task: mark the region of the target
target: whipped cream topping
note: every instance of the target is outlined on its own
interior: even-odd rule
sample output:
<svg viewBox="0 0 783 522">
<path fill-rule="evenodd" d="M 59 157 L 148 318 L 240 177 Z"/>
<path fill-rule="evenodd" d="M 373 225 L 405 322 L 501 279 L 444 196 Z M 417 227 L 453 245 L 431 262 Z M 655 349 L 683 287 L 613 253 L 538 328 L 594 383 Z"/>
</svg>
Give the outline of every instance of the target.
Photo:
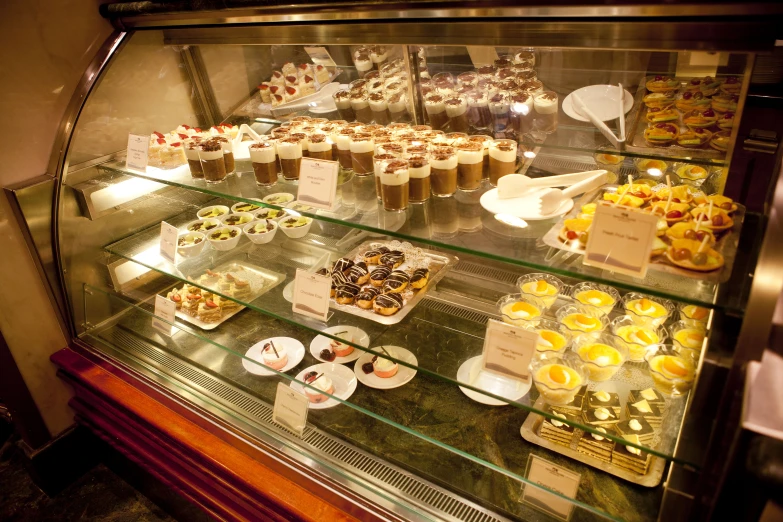
<svg viewBox="0 0 783 522">
<path fill-rule="evenodd" d="M 606 420 L 611 417 L 614 417 L 614 415 L 609 409 L 601 407 L 602 408 L 597 408 L 594 413 L 595 417 L 600 420 Z"/>
<path fill-rule="evenodd" d="M 280 343 L 275 343 L 274 350 L 270 344 L 263 353 L 263 361 L 269 363 L 273 363 L 281 361 L 287 354 L 285 346 Z M 277 355 L 275 354 L 275 350 L 277 351 Z"/>
<path fill-rule="evenodd" d="M 598 435 L 594 433 L 591 433 L 591 437 L 598 441 L 605 440 L 605 437 Z M 605 429 L 600 427 L 595 430 L 605 434 L 607 433 Z"/>
<path fill-rule="evenodd" d="M 489 156 L 497 161 L 506 162 L 516 162 L 517 152 L 517 147 L 515 142 L 508 140 L 503 140 L 505 141 L 491 143 L 488 150 Z"/>
<path fill-rule="evenodd" d="M 611 395 L 605 391 L 602 390 L 595 393 L 594 396 L 596 399 L 602 402 L 607 402 L 611 399 Z"/>
<path fill-rule="evenodd" d="M 535 110 L 540 114 L 550 114 L 557 113 L 558 107 L 558 102 L 557 98 L 551 99 L 549 93 L 541 93 L 535 96 L 534 101 L 533 99 Z"/>
<path fill-rule="evenodd" d="M 277 152 L 281 159 L 297 159 L 303 157 L 303 148 L 301 142 L 297 141 L 292 142 L 288 141 L 279 141 L 277 147 Z"/>
<path fill-rule="evenodd" d="M 383 357 L 379 355 L 373 363 L 374 368 L 380 371 L 388 371 L 398 364 L 397 363 L 389 359 Z M 390 356 L 395 357 L 395 352 L 392 350 L 387 348 L 386 350 Z"/>
<path fill-rule="evenodd" d="M 639 431 L 642 430 L 642 426 L 640 422 L 635 419 L 631 419 L 628 424 L 629 428 L 635 431 Z"/>
<path fill-rule="evenodd" d="M 554 426 L 559 427 L 561 427 L 566 424 L 554 418 L 549 420 Z M 558 412 L 553 412 L 553 416 L 560 418 L 565 419 L 567 418 L 564 414 L 556 413 Z"/>
<path fill-rule="evenodd" d="M 311 383 L 307 383 L 313 387 L 321 391 L 325 392 L 332 388 L 333 384 L 332 380 L 328 376 L 324 374 L 319 378 Z"/>
<path fill-rule="evenodd" d="M 276 157 L 275 149 L 274 145 L 268 143 L 258 144 L 259 146 L 250 145 L 249 152 L 251 162 L 256 163 L 270 163 L 275 161 Z"/>
</svg>

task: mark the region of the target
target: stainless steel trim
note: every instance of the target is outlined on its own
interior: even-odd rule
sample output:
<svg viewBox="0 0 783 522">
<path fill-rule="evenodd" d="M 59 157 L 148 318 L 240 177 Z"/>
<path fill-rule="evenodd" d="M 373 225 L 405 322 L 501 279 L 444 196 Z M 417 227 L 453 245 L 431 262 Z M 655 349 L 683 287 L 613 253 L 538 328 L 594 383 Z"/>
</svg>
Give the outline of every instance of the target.
<svg viewBox="0 0 783 522">
<path fill-rule="evenodd" d="M 207 72 L 201 54 L 200 49 L 196 46 L 185 46 L 181 49 L 180 54 L 184 67 L 194 89 L 193 101 L 197 108 L 196 113 L 201 116 L 199 123 L 202 127 L 207 127 L 219 123 L 223 121 L 223 116 L 218 108 L 219 107 Z"/>
</svg>

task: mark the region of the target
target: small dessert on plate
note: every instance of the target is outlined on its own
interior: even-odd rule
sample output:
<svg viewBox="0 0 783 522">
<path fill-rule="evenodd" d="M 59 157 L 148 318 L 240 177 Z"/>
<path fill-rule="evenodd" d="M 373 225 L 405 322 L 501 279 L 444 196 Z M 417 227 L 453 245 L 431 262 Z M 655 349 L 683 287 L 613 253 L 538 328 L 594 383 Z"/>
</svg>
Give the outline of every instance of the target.
<svg viewBox="0 0 783 522">
<path fill-rule="evenodd" d="M 633 435 L 637 436 L 641 444 L 645 445 L 649 445 L 652 443 L 655 433 L 655 429 L 645 420 L 641 418 L 632 418 L 621 421 L 614 427 L 622 436 Z"/>
<path fill-rule="evenodd" d="M 385 280 L 382 285 L 382 292 L 385 294 L 402 292 L 408 285 L 410 278 L 407 273 L 401 270 L 394 270 Z"/>
<path fill-rule="evenodd" d="M 354 352 L 355 348 L 348 344 L 332 339 L 329 345 L 329 349 L 338 357 L 345 357 Z M 353 336 L 346 337 L 350 332 L 346 330 L 339 332 L 335 332 L 333 335 L 349 342 L 354 342 Z"/>
<path fill-rule="evenodd" d="M 647 143 L 651 146 L 669 146 L 674 142 L 679 134 L 679 129 L 676 124 L 668 123 L 656 123 L 644 130 L 644 137 Z"/>
<path fill-rule="evenodd" d="M 219 321 L 221 317 L 221 307 L 211 299 L 207 299 L 200 303 L 198 308 L 197 315 L 198 319 L 206 323 L 211 323 Z"/>
<path fill-rule="evenodd" d="M 373 286 L 377 287 L 381 287 L 384 281 L 388 278 L 392 271 L 392 269 L 385 265 L 381 265 L 376 268 L 370 272 L 370 282 Z"/>
<path fill-rule="evenodd" d="M 677 203 L 690 203 L 694 199 L 687 185 L 678 185 L 670 188 L 665 186 L 655 191 L 654 192 L 653 199 L 659 201 L 667 201 L 669 196 L 670 190 L 672 194 L 672 202 Z"/>
<path fill-rule="evenodd" d="M 640 475 L 647 473 L 651 459 L 651 454 L 638 448 L 619 443 L 615 443 L 611 455 L 611 463 L 619 467 L 633 472 Z M 641 441 L 638 436 L 631 434 L 622 437 L 634 444 L 641 445 Z"/>
<path fill-rule="evenodd" d="M 588 307 L 593 308 L 603 315 L 610 313 L 614 306 L 620 299 L 619 293 L 612 287 L 595 283 L 584 282 L 573 286 L 570 293 L 571 297 L 580 304 Z"/>
<path fill-rule="evenodd" d="M 670 301 L 663 299 L 632 292 L 625 295 L 623 299 L 623 305 L 626 312 L 637 324 L 644 326 L 651 326 L 658 327 L 664 323 L 674 310 L 674 306 Z"/>
<path fill-rule="evenodd" d="M 655 404 L 651 404 L 643 398 L 641 400 L 634 403 L 628 402 L 626 406 L 627 417 L 630 419 L 644 419 L 654 430 L 661 427 L 663 415 L 662 408 Z"/>
<path fill-rule="evenodd" d="M 628 357 L 628 352 L 625 347 L 617 343 L 611 334 L 603 334 L 595 338 L 585 336 L 576 339 L 573 349 L 585 364 L 585 368 L 590 379 L 594 381 L 605 381 L 611 378 L 619 369 Z"/>
<path fill-rule="evenodd" d="M 610 408 L 601 406 L 596 408 L 589 407 L 582 412 L 582 420 L 587 424 L 593 426 L 609 426 L 619 422 L 619 414 Z"/>
<path fill-rule="evenodd" d="M 405 262 L 405 256 L 403 252 L 397 251 L 390 251 L 380 255 L 379 264 L 387 266 L 392 269 L 395 269 L 401 265 Z"/>
<path fill-rule="evenodd" d="M 389 248 L 382 246 L 368 251 L 363 254 L 364 260 L 368 265 L 379 265 L 380 261 L 382 255 L 389 252 Z"/>
<path fill-rule="evenodd" d="M 688 350 L 679 350 L 672 345 L 656 345 L 649 348 L 645 357 L 648 363 L 651 377 L 657 390 L 665 395 L 682 395 L 692 387 L 696 370 L 696 359 L 693 352 Z"/>
<path fill-rule="evenodd" d="M 572 354 L 564 354 L 543 358 L 534 359 L 531 365 L 534 383 L 541 396 L 550 404 L 566 404 L 572 401 L 580 390 L 586 378 L 583 366 L 580 360 Z"/>
<path fill-rule="evenodd" d="M 334 297 L 336 302 L 339 304 L 353 304 L 356 296 L 362 288 L 358 285 L 349 282 L 340 285 L 335 288 L 335 293 Z"/>
<path fill-rule="evenodd" d="M 729 131 L 720 131 L 714 133 L 711 138 L 709 143 L 711 147 L 717 150 L 722 152 L 726 152 L 730 144 L 731 136 Z"/>
<path fill-rule="evenodd" d="M 703 128 L 692 128 L 687 131 L 680 133 L 676 140 L 678 145 L 688 148 L 696 148 L 704 146 L 710 139 L 713 133 Z"/>
<path fill-rule="evenodd" d="M 563 282 L 559 279 L 548 274 L 540 273 L 534 273 L 519 277 L 517 280 L 517 284 L 522 294 L 529 294 L 539 299 L 544 303 L 545 307 L 550 308 L 555 302 L 560 291 L 564 286 Z"/>
<path fill-rule="evenodd" d="M 669 166 L 665 161 L 657 159 L 652 159 L 640 158 L 633 161 L 638 172 L 643 174 L 646 173 L 650 174 L 654 173 L 660 176 L 666 173 L 669 167 Z"/>
<path fill-rule="evenodd" d="M 326 394 L 334 394 L 334 386 L 332 380 L 324 373 L 319 374 L 315 371 L 311 371 L 304 375 L 303 379 L 305 383 L 313 387 L 314 388 L 305 387 L 304 390 L 305 394 L 311 403 L 321 403 L 326 401 L 330 398 Z"/>
<path fill-rule="evenodd" d="M 578 218 L 564 219 L 564 225 L 558 236 L 561 241 L 583 248 L 587 242 L 590 227 L 592 226 L 592 219 Z"/>
<path fill-rule="evenodd" d="M 288 360 L 287 350 L 283 344 L 275 344 L 271 341 L 262 346 L 262 359 L 264 364 L 270 368 L 277 370 L 282 369 L 287 364 Z"/>
<path fill-rule="evenodd" d="M 392 360 L 381 355 L 375 355 L 372 359 L 373 373 L 380 378 L 390 378 L 397 374 L 399 367 L 398 363 L 397 363 Z M 388 357 L 395 357 L 395 353 L 393 349 L 382 348 L 382 350 Z"/>
<path fill-rule="evenodd" d="M 537 298 L 527 294 L 511 294 L 501 298 L 498 302 L 498 309 L 503 321 L 509 324 L 520 326 L 524 326 L 528 324 L 536 324 L 541 318 L 542 313 L 546 308 L 543 302 Z"/>
<path fill-rule="evenodd" d="M 683 117 L 683 124 L 687 126 L 690 129 L 704 129 L 712 126 L 718 121 L 718 115 L 713 109 L 708 109 L 703 111 L 695 110 L 685 114 Z"/>
<path fill-rule="evenodd" d="M 660 75 L 656 75 L 653 79 L 646 82 L 646 87 L 648 91 L 655 93 L 677 91 L 680 86 L 680 81 L 670 77 Z"/>
</svg>

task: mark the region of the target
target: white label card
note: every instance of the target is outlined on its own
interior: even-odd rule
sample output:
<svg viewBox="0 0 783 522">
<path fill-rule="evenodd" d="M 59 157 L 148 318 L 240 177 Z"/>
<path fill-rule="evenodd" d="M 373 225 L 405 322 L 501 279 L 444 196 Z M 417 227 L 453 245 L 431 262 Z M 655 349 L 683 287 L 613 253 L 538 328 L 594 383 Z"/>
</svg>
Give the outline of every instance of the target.
<svg viewBox="0 0 783 522">
<path fill-rule="evenodd" d="M 330 277 L 307 272 L 307 270 L 297 269 L 294 284 L 293 304 L 292 308 L 294 312 L 314 318 L 322 321 L 326 321 L 329 310 L 331 285 L 332 282 Z"/>
<path fill-rule="evenodd" d="M 281 425 L 302 437 L 306 425 L 309 406 L 309 401 L 304 394 L 294 390 L 282 382 L 278 382 L 276 396 L 273 411 L 273 421 Z"/>
<path fill-rule="evenodd" d="M 492 65 L 494 61 L 500 59 L 494 47 L 486 46 L 467 46 L 468 53 L 475 67 L 478 67 L 486 65 Z"/>
<path fill-rule="evenodd" d="M 573 472 L 534 455 L 529 455 L 527 477 L 530 482 L 557 492 L 566 497 L 575 498 L 580 484 L 581 475 Z M 549 492 L 529 485 L 524 485 L 521 501 L 554 517 L 569 521 L 575 506 L 570 502 Z"/>
<path fill-rule="evenodd" d="M 167 261 L 173 264 L 176 264 L 177 240 L 179 232 L 178 228 L 163 221 L 161 223 L 160 246 L 160 255 Z"/>
<path fill-rule="evenodd" d="M 149 137 L 139 135 L 129 134 L 126 157 L 126 168 L 145 172 L 148 162 Z"/>
<path fill-rule="evenodd" d="M 646 277 L 653 241 L 656 236 L 658 216 L 631 209 L 603 204 L 598 204 L 589 234 L 583 264 L 641 278 Z"/>
<path fill-rule="evenodd" d="M 304 50 L 307 52 L 314 64 L 319 65 L 326 67 L 336 67 L 336 63 L 334 62 L 328 51 L 325 47 L 304 47 Z"/>
<path fill-rule="evenodd" d="M 332 209 L 335 204 L 339 169 L 339 162 L 309 158 L 302 158 L 301 163 L 297 199 L 301 203 L 316 208 L 328 210 Z"/>
<path fill-rule="evenodd" d="M 176 311 L 176 303 L 161 295 L 156 295 L 154 316 L 152 320 L 152 327 L 161 332 L 170 336 L 174 334 L 175 330 L 173 323 L 175 323 Z"/>
<path fill-rule="evenodd" d="M 482 363 L 482 368 L 487 371 L 502 375 L 506 377 L 522 381 L 529 382 L 531 377 L 529 368 L 532 358 L 535 353 L 538 336 L 537 332 L 527 330 L 523 328 L 492 319 L 488 323 L 484 343 Z"/>
</svg>

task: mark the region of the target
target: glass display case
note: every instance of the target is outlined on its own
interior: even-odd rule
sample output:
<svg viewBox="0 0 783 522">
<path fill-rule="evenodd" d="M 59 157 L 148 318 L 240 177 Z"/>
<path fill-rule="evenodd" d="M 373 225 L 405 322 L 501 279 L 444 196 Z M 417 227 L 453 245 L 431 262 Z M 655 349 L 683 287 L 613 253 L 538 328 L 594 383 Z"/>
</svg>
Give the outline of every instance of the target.
<svg viewBox="0 0 783 522">
<path fill-rule="evenodd" d="M 135 368 L 243 430 L 277 441 L 321 473 L 338 475 L 350 486 L 420 519 L 490 520 L 603 519 L 643 521 L 691 516 L 691 502 L 710 474 L 726 376 L 736 352 L 767 222 L 767 207 L 749 205 L 724 191 L 734 172 L 755 55 L 770 43 L 760 36 L 741 42 L 751 22 L 727 41 L 690 41 L 687 24 L 671 22 L 670 41 L 651 24 L 630 37 L 631 26 L 589 38 L 607 24 L 581 26 L 578 38 L 563 21 L 560 42 L 527 28 L 513 12 L 505 18 L 426 23 L 413 13 L 403 19 L 355 24 L 326 19 L 301 25 L 254 24 L 207 27 L 142 28 L 122 33 L 87 98 L 64 151 L 55 218 L 60 272 L 74 334 L 93 349 Z M 584 264 L 595 218 L 624 209 L 629 224 L 639 215 L 657 217 L 654 234 L 638 243 L 650 253 L 645 276 Z M 327 320 L 316 320 L 293 309 L 294 280 L 298 271 L 332 278 Z M 529 340 L 513 345 L 534 352 L 517 378 L 485 363 L 490 331 L 507 331 Z M 304 394 L 310 404 L 306 427 L 300 437 L 271 418 L 279 383 Z M 315 163 L 335 166 L 337 185 L 303 198 L 298 177 Z M 177 228 L 174 262 L 161 251 L 162 222 Z M 156 296 L 174 303 L 176 320 L 159 317 Z M 142 136 L 140 156 L 128 159 L 129 135 Z M 765 171 L 768 186 L 770 198 L 777 174 Z M 724 20 L 702 35 L 714 37 Z"/>
</svg>

